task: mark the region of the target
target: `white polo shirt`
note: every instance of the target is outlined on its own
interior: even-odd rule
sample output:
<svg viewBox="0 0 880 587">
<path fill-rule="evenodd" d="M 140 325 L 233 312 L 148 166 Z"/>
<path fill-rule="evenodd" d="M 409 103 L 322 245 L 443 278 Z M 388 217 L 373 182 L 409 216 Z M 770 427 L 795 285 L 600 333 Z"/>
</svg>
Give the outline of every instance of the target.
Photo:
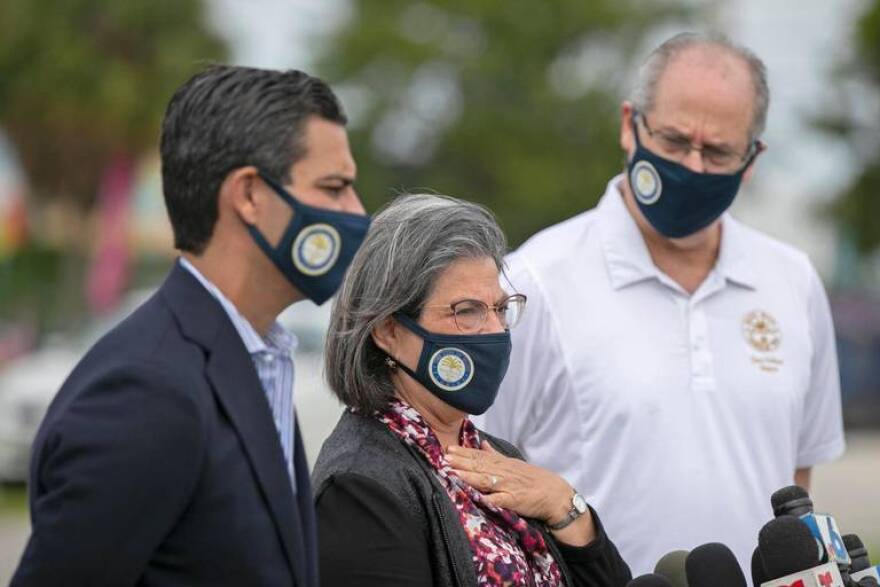
<svg viewBox="0 0 880 587">
<path fill-rule="evenodd" d="M 512 288 L 529 296 L 522 323 L 513 330 L 513 355 L 496 404 L 476 424 L 516 444 L 531 462 L 560 473 L 594 505 L 634 575 L 651 572 L 658 559 L 671 550 L 692 548 L 707 542 L 723 542 L 736 553 L 747 576 L 759 528 L 773 517 L 769 499 L 773 491 L 792 483 L 795 470 L 839 457 L 844 451 L 838 370 L 833 329 L 826 293 L 806 255 L 724 216 L 718 264 L 692 296 L 656 267 L 618 189 L 620 175 L 611 181 L 598 207 L 538 233 L 508 258 Z"/>
</svg>

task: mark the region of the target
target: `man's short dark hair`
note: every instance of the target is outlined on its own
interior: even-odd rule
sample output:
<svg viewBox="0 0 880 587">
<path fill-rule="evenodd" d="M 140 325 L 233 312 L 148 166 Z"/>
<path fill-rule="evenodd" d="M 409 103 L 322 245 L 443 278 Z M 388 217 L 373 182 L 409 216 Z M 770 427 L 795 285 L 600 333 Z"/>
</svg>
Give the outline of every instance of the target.
<svg viewBox="0 0 880 587">
<path fill-rule="evenodd" d="M 339 102 L 327 84 L 321 80 L 297 70 L 279 71 L 230 66 L 212 66 L 191 78 L 177 90 L 169 102 L 162 125 L 161 154 L 163 192 L 174 235 L 176 248 L 196 254 L 203 252 L 211 237 L 218 218 L 218 191 L 226 176 L 236 168 L 252 165 L 284 183 L 290 183 L 289 169 L 306 154 L 302 136 L 305 121 L 313 115 L 343 125 L 348 122 Z"/>
</svg>

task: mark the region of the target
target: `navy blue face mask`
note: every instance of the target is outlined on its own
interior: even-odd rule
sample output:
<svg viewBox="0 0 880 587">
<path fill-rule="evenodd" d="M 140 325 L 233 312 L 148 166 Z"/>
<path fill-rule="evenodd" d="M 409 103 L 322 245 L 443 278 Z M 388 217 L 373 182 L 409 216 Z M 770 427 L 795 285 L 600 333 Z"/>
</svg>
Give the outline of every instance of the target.
<svg viewBox="0 0 880 587">
<path fill-rule="evenodd" d="M 253 239 L 279 270 L 297 289 L 316 304 L 321 305 L 338 290 L 346 271 L 367 233 L 370 223 L 369 216 L 341 212 L 323 209 L 301 203 L 274 180 L 261 174 L 261 178 L 293 209 L 294 213 L 277 246 L 273 247 L 254 225 L 247 225 Z"/>
<path fill-rule="evenodd" d="M 632 117 L 633 133 L 637 148 L 627 164 L 629 183 L 642 214 L 659 233 L 669 238 L 679 238 L 691 235 L 708 226 L 720 217 L 732 204 L 739 189 L 744 173 L 760 150 L 755 150 L 741 168 L 736 173 L 724 174 L 695 172 L 676 162 L 659 156 L 646 149 L 640 142 L 635 112 Z"/>
<path fill-rule="evenodd" d="M 445 403 L 468 414 L 477 415 L 484 414 L 494 402 L 501 383 L 507 371 L 512 346 L 509 331 L 493 334 L 469 335 L 445 335 L 428 332 L 408 316 L 397 313 L 395 317 L 400 324 L 423 339 L 423 347 L 415 372 L 395 359 L 399 367 Z"/>
</svg>

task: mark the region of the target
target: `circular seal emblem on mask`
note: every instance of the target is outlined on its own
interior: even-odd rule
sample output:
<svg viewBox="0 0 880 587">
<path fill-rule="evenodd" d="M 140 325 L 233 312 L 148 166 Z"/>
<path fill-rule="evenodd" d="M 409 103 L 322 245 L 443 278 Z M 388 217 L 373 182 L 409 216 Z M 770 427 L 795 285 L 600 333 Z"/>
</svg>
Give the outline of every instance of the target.
<svg viewBox="0 0 880 587">
<path fill-rule="evenodd" d="M 341 241 L 338 231 L 328 224 L 321 223 L 308 226 L 301 230 L 294 242 L 291 253 L 293 262 L 296 268 L 305 275 L 318 276 L 327 273 L 333 266 L 339 256 Z"/>
<path fill-rule="evenodd" d="M 457 348 L 448 347 L 439 350 L 434 353 L 429 362 L 428 369 L 430 378 L 437 386 L 446 391 L 458 391 L 465 387 L 472 379 L 474 372 L 474 366 L 471 357 L 463 351 Z"/>
<path fill-rule="evenodd" d="M 634 194 L 640 203 L 647 205 L 653 204 L 660 199 L 662 191 L 662 183 L 658 173 L 652 164 L 647 161 L 640 161 L 634 165 L 630 175 L 630 179 Z"/>
</svg>

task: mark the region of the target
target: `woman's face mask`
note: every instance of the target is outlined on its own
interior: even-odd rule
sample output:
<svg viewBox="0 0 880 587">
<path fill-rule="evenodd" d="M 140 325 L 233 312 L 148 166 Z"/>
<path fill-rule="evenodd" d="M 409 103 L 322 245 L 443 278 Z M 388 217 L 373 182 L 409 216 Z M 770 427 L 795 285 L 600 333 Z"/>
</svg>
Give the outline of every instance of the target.
<svg viewBox="0 0 880 587">
<path fill-rule="evenodd" d="M 494 402 L 509 364 L 511 349 L 511 340 L 509 331 L 491 334 L 440 334 L 429 332 L 408 316 L 399 313 L 394 316 L 398 323 L 423 339 L 423 344 L 416 369 L 411 369 L 395 359 L 400 368 L 445 403 L 468 414 L 477 415 L 484 414 Z"/>
</svg>

